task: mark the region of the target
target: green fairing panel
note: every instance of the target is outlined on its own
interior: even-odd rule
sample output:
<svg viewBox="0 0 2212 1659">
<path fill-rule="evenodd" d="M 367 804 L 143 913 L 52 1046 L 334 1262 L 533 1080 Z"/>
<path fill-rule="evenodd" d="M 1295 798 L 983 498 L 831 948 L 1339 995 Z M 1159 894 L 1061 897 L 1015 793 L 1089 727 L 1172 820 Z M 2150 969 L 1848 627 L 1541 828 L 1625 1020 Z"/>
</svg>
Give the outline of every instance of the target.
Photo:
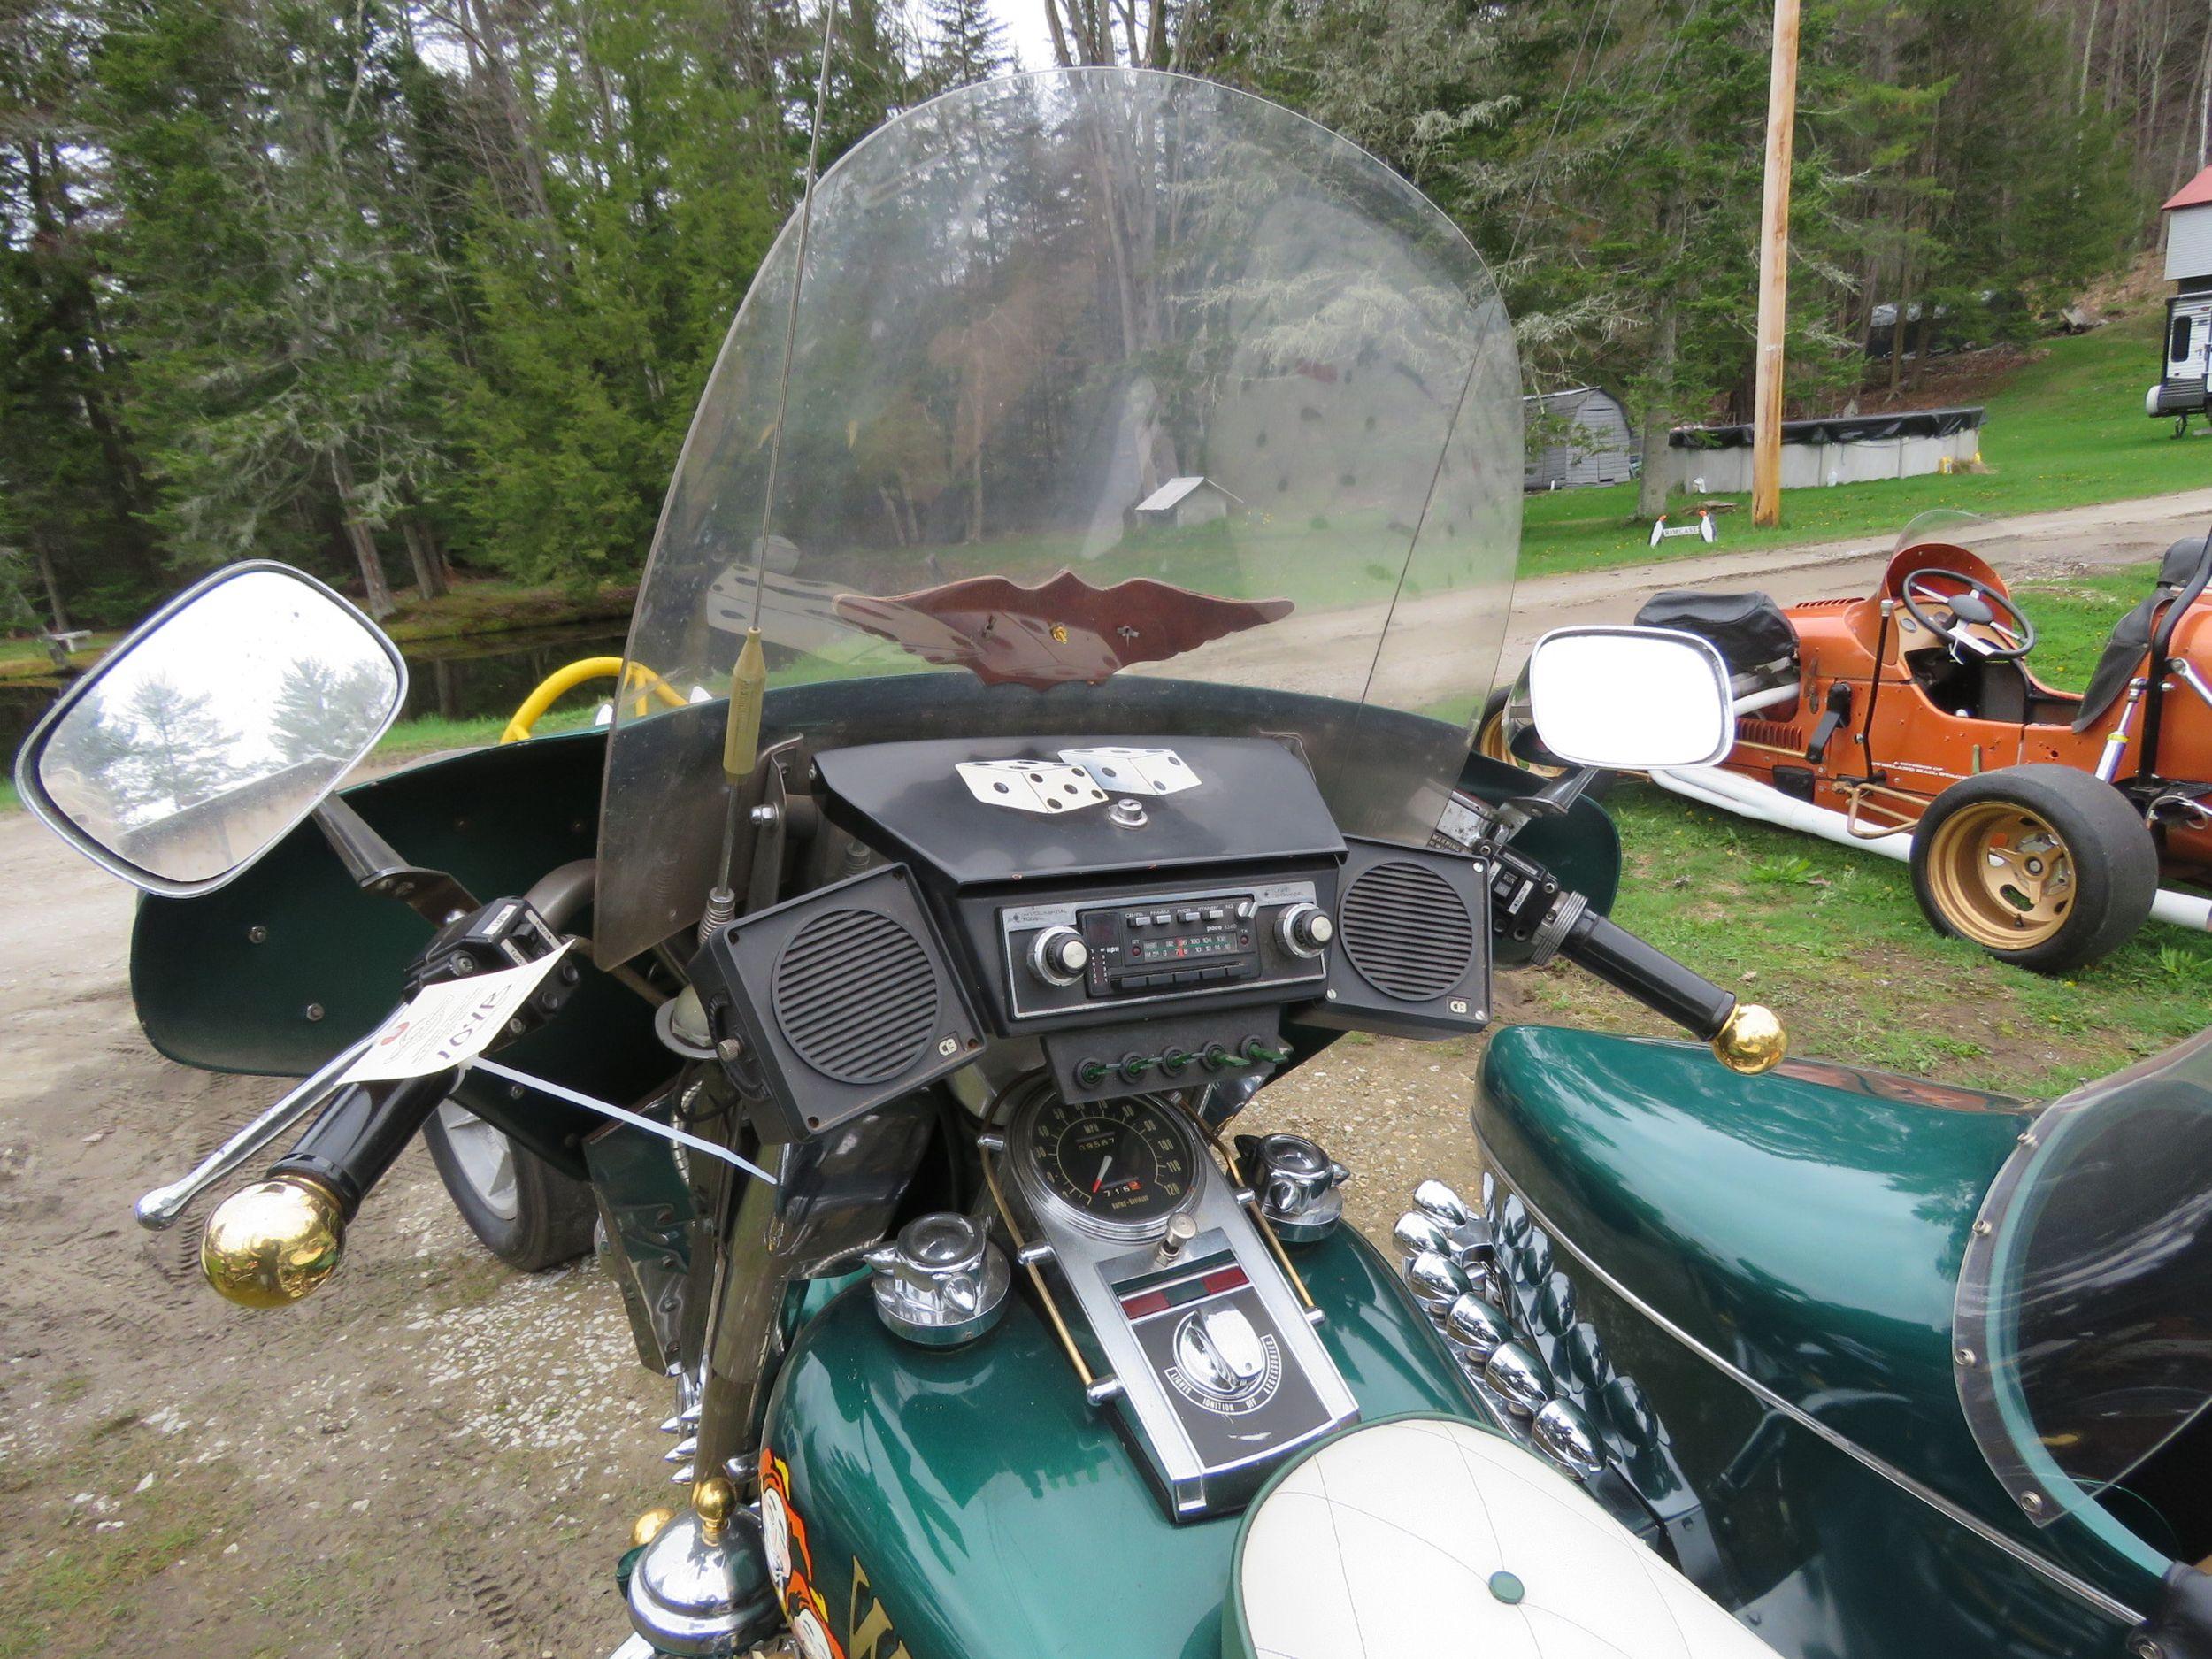
<svg viewBox="0 0 2212 1659">
<path fill-rule="evenodd" d="M 156 1049 L 173 1060 L 209 1070 L 271 1075 L 304 1075 L 380 1019 L 398 1000 L 402 972 L 430 936 L 430 925 L 398 902 L 360 893 L 311 819 L 230 886 L 192 899 L 142 898 L 130 950 L 132 987 L 141 1024 Z M 592 856 L 605 738 L 590 731 L 464 752 L 379 777 L 342 792 L 346 801 L 411 864 L 449 871 L 480 900 L 519 894 L 554 867 Z M 623 1102 L 632 1101 L 672 1068 L 651 1033 L 649 1008 L 631 991 L 590 973 L 561 1019 L 500 1053 L 503 1062 Z M 503 1124 L 580 1177 L 572 1136 L 589 1118 L 577 1110 L 536 1100 L 523 1120 Z M 495 1117 L 504 1102 L 489 1093 L 469 1102 Z"/>
<path fill-rule="evenodd" d="M 882 1329 L 864 1284 L 840 1296 L 803 1329 L 779 1379 L 768 1412 L 768 1448 L 789 1468 L 794 1508 L 806 1526 L 814 1586 L 824 1596 L 833 1632 L 849 1651 L 855 1561 L 869 1580 L 863 1609 L 879 1601 L 911 1659 L 1215 1659 L 1239 1517 L 1172 1525 L 1107 1416 L 1087 1409 L 1066 1357 L 1033 1304 L 1018 1291 L 998 1328 L 968 1348 L 933 1353 L 903 1343 Z M 1293 1255 L 1327 1319 L 1318 1331 L 1369 1419 L 1410 1411 L 1443 1412 L 1486 1422 L 1448 1354 L 1375 1250 L 1346 1228 Z M 896 1645 L 886 1638 L 874 1659 L 891 1659 Z"/>
<path fill-rule="evenodd" d="M 2142 1578 L 2080 1525 L 2032 1529 L 2002 1491 L 1973 1443 L 1957 1399 L 1951 1355 L 1952 1304 L 1965 1243 L 1983 1196 L 2033 1110 L 2017 1100 L 1821 1062 L 1792 1062 L 1765 1077 L 1745 1078 L 1719 1066 L 1703 1047 L 1525 1025 L 1500 1031 L 1486 1050 L 1473 1117 L 1477 1132 L 1502 1180 L 1645 1306 L 1879 1459 L 2122 1596 L 2144 1594 Z M 1755 1397 L 1598 1286 L 1571 1252 L 1555 1248 L 1555 1260 L 1609 1312 L 1597 1322 L 1621 1363 L 1649 1388 L 1693 1477 L 1768 1466 L 1755 1438 L 1779 1427 Z M 1935 1512 L 1892 1485 L 1860 1490 L 1856 1506 L 1872 1515 L 1894 1501 L 1883 1526 L 1924 1529 Z M 1858 1490 L 1859 1477 L 1833 1474 L 1843 1455 L 1794 1428 L 1780 1441 Z M 1808 1524 L 1778 1511 L 1769 1527 L 1747 1526 L 1740 1548 L 1756 1557 L 1758 1534 Z M 1995 1557 L 1950 1522 L 1939 1523 L 1954 1548 Z M 1708 1503 L 1743 1508 L 1743 1494 L 1701 1486 Z"/>
</svg>

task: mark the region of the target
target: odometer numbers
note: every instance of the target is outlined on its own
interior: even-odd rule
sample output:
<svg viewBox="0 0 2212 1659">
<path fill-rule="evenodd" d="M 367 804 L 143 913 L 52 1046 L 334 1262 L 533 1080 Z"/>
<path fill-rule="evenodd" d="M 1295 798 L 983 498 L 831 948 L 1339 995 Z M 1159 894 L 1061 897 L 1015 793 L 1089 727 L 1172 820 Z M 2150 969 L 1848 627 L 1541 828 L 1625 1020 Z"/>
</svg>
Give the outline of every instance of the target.
<svg viewBox="0 0 2212 1659">
<path fill-rule="evenodd" d="M 1093 1220 L 1119 1225 L 1137 1225 L 1162 1220 L 1181 1205 L 1192 1188 L 1192 1144 L 1166 1109 L 1140 1098 L 1086 1104 L 1052 1103 L 1039 1110 L 1030 1137 L 1037 1172 L 1048 1193 Z"/>
</svg>

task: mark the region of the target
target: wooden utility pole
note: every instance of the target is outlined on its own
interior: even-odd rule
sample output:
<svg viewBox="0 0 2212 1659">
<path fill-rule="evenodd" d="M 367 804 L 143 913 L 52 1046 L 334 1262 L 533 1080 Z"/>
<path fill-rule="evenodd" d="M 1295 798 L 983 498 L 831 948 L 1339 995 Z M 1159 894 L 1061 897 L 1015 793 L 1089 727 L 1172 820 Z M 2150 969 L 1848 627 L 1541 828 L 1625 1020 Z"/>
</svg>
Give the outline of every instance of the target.
<svg viewBox="0 0 2212 1659">
<path fill-rule="evenodd" d="M 1780 431 L 1784 384 L 1790 200 L 1800 32 L 1800 0 L 1776 0 L 1767 131 L 1761 243 L 1755 396 L 1753 524 L 1767 527 L 1778 523 L 1780 505 Z"/>
</svg>

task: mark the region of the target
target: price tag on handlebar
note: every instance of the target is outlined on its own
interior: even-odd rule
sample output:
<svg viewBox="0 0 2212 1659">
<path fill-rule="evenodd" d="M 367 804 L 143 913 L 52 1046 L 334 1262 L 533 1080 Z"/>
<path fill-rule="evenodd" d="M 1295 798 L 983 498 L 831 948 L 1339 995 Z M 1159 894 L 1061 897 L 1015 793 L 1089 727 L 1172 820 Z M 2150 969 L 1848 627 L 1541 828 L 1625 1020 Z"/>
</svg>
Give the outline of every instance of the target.
<svg viewBox="0 0 2212 1659">
<path fill-rule="evenodd" d="M 559 949 L 518 967 L 425 987 L 392 1013 L 370 1039 L 364 1053 L 337 1080 L 340 1085 L 373 1080 L 391 1080 L 427 1075 L 467 1064 L 486 1050 L 527 1005 L 545 979 L 565 957 L 570 943 L 565 941 Z"/>
</svg>

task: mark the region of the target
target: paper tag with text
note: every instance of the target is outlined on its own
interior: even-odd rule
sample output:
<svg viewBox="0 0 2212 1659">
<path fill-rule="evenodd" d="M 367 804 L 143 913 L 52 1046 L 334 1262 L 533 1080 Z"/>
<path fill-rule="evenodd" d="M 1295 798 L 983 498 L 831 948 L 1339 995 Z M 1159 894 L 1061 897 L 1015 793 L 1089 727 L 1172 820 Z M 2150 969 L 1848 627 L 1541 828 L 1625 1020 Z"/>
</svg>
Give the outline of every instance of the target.
<svg viewBox="0 0 2212 1659">
<path fill-rule="evenodd" d="M 518 967 L 424 987 L 416 996 L 394 1012 L 373 1037 L 368 1048 L 340 1078 L 340 1084 L 425 1076 L 465 1064 L 487 1050 L 568 951 L 567 941 L 558 950 Z"/>
</svg>

